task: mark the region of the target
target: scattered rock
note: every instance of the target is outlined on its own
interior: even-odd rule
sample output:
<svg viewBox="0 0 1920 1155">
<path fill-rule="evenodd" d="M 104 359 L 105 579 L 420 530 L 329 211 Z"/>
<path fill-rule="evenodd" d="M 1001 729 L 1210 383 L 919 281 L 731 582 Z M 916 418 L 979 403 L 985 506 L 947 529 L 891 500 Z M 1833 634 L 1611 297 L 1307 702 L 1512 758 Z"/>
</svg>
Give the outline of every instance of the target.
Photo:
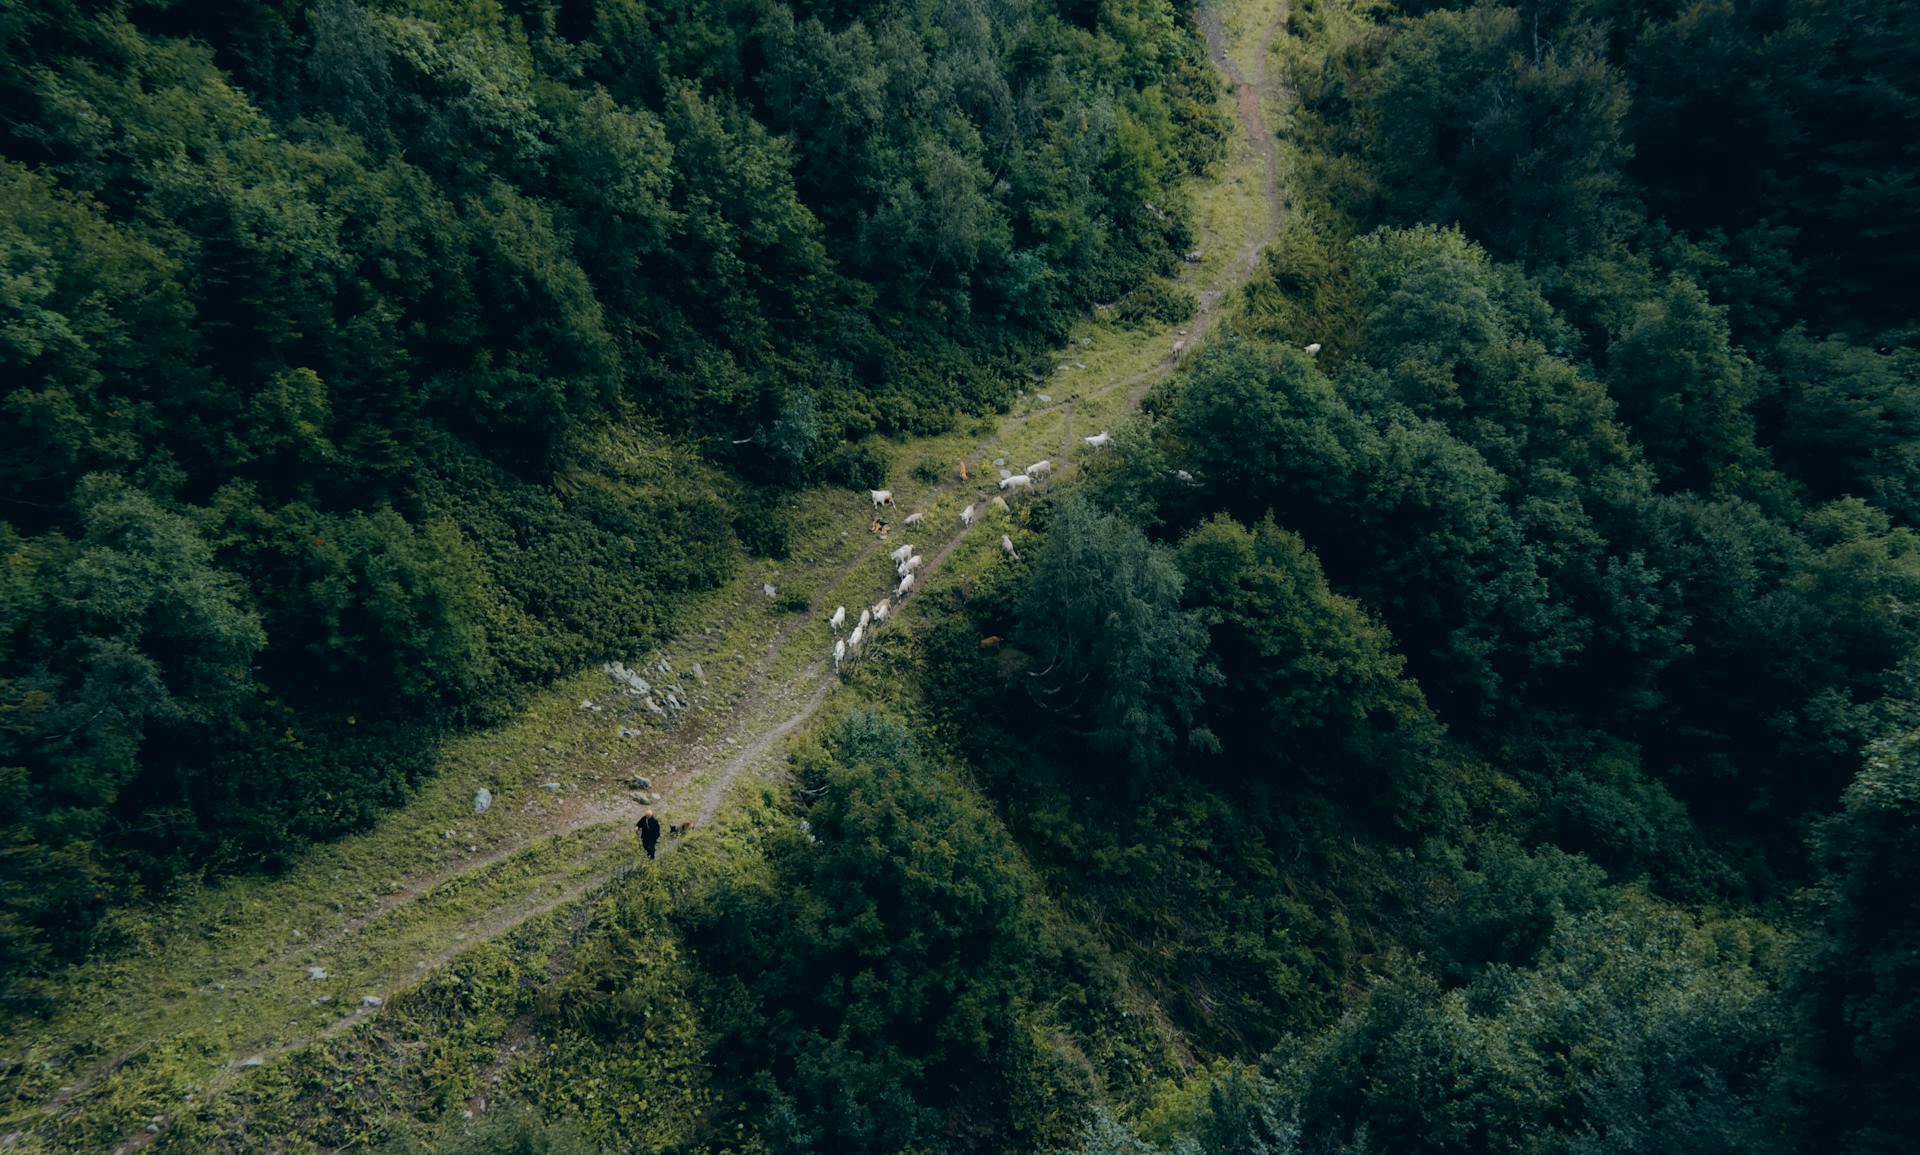
<svg viewBox="0 0 1920 1155">
<path fill-rule="evenodd" d="M 700 663 L 696 661 L 691 665 L 691 671 L 695 677 L 700 683 L 705 684 L 706 677 Z"/>
<path fill-rule="evenodd" d="M 226 984 L 217 982 L 212 985 L 214 990 L 223 992 L 227 989 Z"/>
<path fill-rule="evenodd" d="M 550 793 L 559 793 L 562 789 L 562 783 L 555 781 L 550 781 L 542 784 L 540 788 Z"/>
<path fill-rule="evenodd" d="M 1190 250 L 1184 254 L 1184 259 L 1189 263 L 1199 263 L 1203 258 L 1203 251 L 1196 249 Z"/>
<path fill-rule="evenodd" d="M 777 590 L 775 586 L 769 583 L 763 583 L 762 591 L 765 596 L 770 599 L 777 597 Z"/>
<path fill-rule="evenodd" d="M 254 1056 L 241 1061 L 238 1065 L 242 1069 L 255 1069 L 264 1066 L 265 1062 L 264 1058 L 258 1056 Z"/>
<path fill-rule="evenodd" d="M 1006 466 L 1006 460 L 1004 457 L 995 459 L 994 460 L 993 464 L 997 466 Z"/>
<path fill-rule="evenodd" d="M 311 1000 L 311 1005 L 330 1005 L 334 1000 L 332 996 L 320 996 Z"/>
<path fill-rule="evenodd" d="M 1012 476 L 1011 470 L 1004 467 L 998 470 L 1001 480 L 1004 480 Z"/>
<path fill-rule="evenodd" d="M 366 995 L 362 997 L 360 1005 L 365 1008 L 377 1008 L 384 1005 L 384 998 L 374 995 Z"/>
<path fill-rule="evenodd" d="M 619 737 L 624 738 L 636 738 L 642 736 L 643 732 L 639 729 L 622 725 L 619 728 Z"/>
<path fill-rule="evenodd" d="M 302 932 L 298 928 L 294 928 L 290 933 L 290 937 L 292 941 L 299 941 L 304 937 Z"/>
<path fill-rule="evenodd" d="M 325 968 L 320 966 L 309 966 L 307 969 L 307 975 L 310 981 L 319 981 L 327 978 L 328 974 Z"/>
<path fill-rule="evenodd" d="M 651 790 L 651 780 L 647 776 L 636 775 L 629 779 L 629 785 L 640 790 Z"/>
<path fill-rule="evenodd" d="M 583 711 L 595 711 L 599 709 L 590 699 L 583 699 L 578 708 Z"/>
<path fill-rule="evenodd" d="M 494 799 L 489 789 L 482 787 L 475 793 L 473 805 L 475 815 L 484 814 L 490 807 Z"/>
<path fill-rule="evenodd" d="M 1041 393 L 1037 395 L 1039 401 L 1043 403 L 1051 403 L 1053 399 L 1051 395 L 1046 393 Z"/>
<path fill-rule="evenodd" d="M 146 1132 L 150 1134 L 158 1134 L 161 1129 L 160 1125 L 153 1123 L 148 1123 L 145 1128 Z"/>
<path fill-rule="evenodd" d="M 1083 337 L 1078 340 L 1078 344 L 1083 347 L 1090 346 L 1094 343 L 1090 337 Z"/>
<path fill-rule="evenodd" d="M 1076 369 L 1085 369 L 1086 367 L 1085 363 L 1076 361 L 1074 365 Z"/>
<path fill-rule="evenodd" d="M 622 663 L 617 661 L 605 663 L 603 670 L 627 688 L 629 692 L 638 695 L 645 695 L 651 692 L 651 686 L 648 680 Z"/>
</svg>

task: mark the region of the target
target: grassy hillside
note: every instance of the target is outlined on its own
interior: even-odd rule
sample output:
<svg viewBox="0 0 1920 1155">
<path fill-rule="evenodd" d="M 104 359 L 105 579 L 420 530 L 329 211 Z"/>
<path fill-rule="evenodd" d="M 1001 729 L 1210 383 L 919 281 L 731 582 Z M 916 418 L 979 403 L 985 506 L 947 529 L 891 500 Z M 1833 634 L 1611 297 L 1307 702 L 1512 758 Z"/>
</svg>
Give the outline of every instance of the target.
<svg viewBox="0 0 1920 1155">
<path fill-rule="evenodd" d="M 246 877 L 108 920 L 123 945 L 63 974 L 66 997 L 13 1035 L 2 1129 L 26 1150 L 973 1152 L 1896 1152 L 1911 1146 L 1913 1057 L 1915 601 L 1920 565 L 1906 476 L 1914 301 L 1903 280 L 1908 22 L 1893 5 L 1472 4 L 1252 0 L 1198 11 L 1192 31 L 1129 9 L 1060 10 L 1059 44 L 1093 46 L 1087 77 L 1136 76 L 1158 27 L 1228 78 L 1183 116 L 1238 129 L 1180 199 L 1193 260 L 1152 293 L 1097 309 L 992 414 L 801 454 L 808 476 L 887 480 L 925 523 L 876 537 L 864 494 L 747 490 L 770 452 L 838 412 L 830 385 L 768 418 L 738 459 L 699 451 L 668 408 L 596 432 L 594 467 L 555 467 L 551 494 L 682 521 L 608 531 L 661 565 L 706 508 L 654 489 L 706 477 L 740 532 L 789 554 L 734 565 L 678 602 L 675 637 L 643 658 L 645 676 L 688 692 L 685 712 L 660 722 L 603 671 L 565 677 L 506 722 L 444 744 L 437 776 L 365 834 L 299 855 L 287 880 Z M 904 155 L 868 115 L 905 93 L 870 73 L 917 59 L 902 23 L 803 10 L 767 15 L 744 50 L 652 13 L 646 54 L 621 57 L 644 101 L 672 92 L 655 65 L 740 93 L 791 150 L 793 183 L 884 318 L 903 284 L 858 261 L 918 260 L 919 293 L 949 272 L 951 234 L 888 228 L 911 198 L 860 209 L 864 175 Z M 887 552 L 909 540 L 926 559 L 917 591 L 839 672 L 827 613 L 870 604 L 898 580 Z M 494 498 L 445 506 L 479 573 L 507 572 L 514 520 Z M 182 601 L 251 645 L 235 586 L 176 562 Z M 928 52 L 975 126 L 994 123 L 956 60 L 964 11 L 945 9 Z M 1700 145 L 1747 183 L 1720 188 L 1677 140 L 1732 110 L 1746 127 Z M 695 829 L 643 864 L 627 831 L 642 804 Z M 150 496 L 100 489 L 103 526 L 190 518 Z M 534 60 L 587 25 L 561 7 L 520 24 Z M 999 471 L 1045 457 L 1055 478 L 997 507 Z M 232 69 L 263 76 L 278 35 L 263 24 Z M 1114 140 L 1157 121 L 1118 94 Z M 1706 58 L 1753 79 L 1734 106 Z M 1014 50 L 1023 76 L 1073 77 Z M 1829 139 L 1816 130 L 1837 108 L 1862 113 Z M 218 646 L 180 669 L 218 673 Z"/>
<path fill-rule="evenodd" d="M 600 660 L 637 657 L 669 636 L 690 594 L 717 588 L 752 554 L 786 554 L 785 494 L 806 484 L 885 485 L 886 454 L 861 439 L 951 429 L 963 416 L 1005 408 L 1044 349 L 1095 301 L 1146 317 L 1194 232 L 1182 182 L 1218 158 L 1225 132 L 1198 36 L 1163 3 L 849 6 L 319 2 L 213 5 L 130 1 L 20 9 L 0 20 L 0 365 L 6 369 L 1 470 L 0 766 L 13 799 L 0 840 L 0 964 L 12 1013 L 47 993 L 35 979 L 100 948 L 103 912 L 210 872 L 285 867 L 310 843 L 362 828 L 419 786 L 447 734 L 512 716 L 532 689 Z"/>
</svg>

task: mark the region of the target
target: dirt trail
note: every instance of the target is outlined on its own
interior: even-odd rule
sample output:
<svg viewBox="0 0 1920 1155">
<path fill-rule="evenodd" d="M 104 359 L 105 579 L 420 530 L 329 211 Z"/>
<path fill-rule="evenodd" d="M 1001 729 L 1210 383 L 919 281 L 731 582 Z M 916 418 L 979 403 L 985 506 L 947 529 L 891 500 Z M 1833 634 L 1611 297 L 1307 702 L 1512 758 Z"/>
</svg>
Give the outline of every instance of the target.
<svg viewBox="0 0 1920 1155">
<path fill-rule="evenodd" d="M 640 804 L 616 790 L 564 798 L 546 821 L 517 841 L 406 879 L 368 912 L 346 918 L 323 934 L 248 965 L 245 977 L 235 977 L 233 995 L 269 998 L 273 976 L 297 956 L 340 943 L 379 944 L 383 925 L 445 883 L 487 872 L 548 839 L 596 831 L 572 860 L 592 871 L 535 879 L 504 903 L 465 919 L 440 951 L 422 958 L 395 941 L 384 958 L 354 977 L 353 987 L 391 997 L 469 948 L 595 892 L 633 864 L 626 855 L 639 853 L 629 828 Z M 696 838 L 713 823 L 742 774 L 763 769 L 785 740 L 809 721 L 840 683 L 830 672 L 821 635 L 802 628 L 817 623 L 812 614 L 781 621 L 758 654 L 728 718 L 690 728 L 678 737 L 672 763 L 683 768 L 661 790 L 657 807 L 693 817 Z M 1235 82 L 1238 119 L 1244 141 L 1263 162 L 1267 220 L 1255 236 L 1247 237 L 1200 298 L 1187 343 L 1195 346 L 1218 319 L 1221 303 L 1251 276 L 1283 217 L 1274 144 L 1260 106 L 1269 49 L 1285 9 L 1257 44 L 1255 78 L 1249 84 L 1226 51 L 1226 33 L 1215 10 L 1195 15 L 1215 66 Z M 94 1063 L 33 1112 L 8 1120 L 12 1135 L 0 1130 L 0 1148 L 58 1128 L 63 1113 L 81 1111 L 129 1061 L 168 1039 L 171 1020 L 161 1013 L 148 1025 L 145 1037 Z M 262 1039 L 240 1053 L 268 1062 L 364 1022 L 377 1008 L 360 1007 L 341 1014 L 329 1023 Z M 1143 368 L 1079 393 L 1083 401 L 1124 391 L 1129 411 L 1176 367 L 1171 352 Z M 983 450 L 1038 417 L 1058 411 L 1064 416 L 1057 472 L 1070 468 L 1075 453 L 1073 398 L 1007 418 L 980 444 Z M 931 548 L 916 581 L 923 589 L 972 531 L 951 524 L 924 527 Z M 863 538 L 829 576 L 823 590 L 840 591 L 893 543 L 875 536 Z M 954 478 L 920 492 L 921 509 L 950 494 L 985 502 L 997 491 L 983 474 L 969 485 Z M 789 645 L 822 645 L 821 657 L 786 677 L 772 677 Z M 200 1075 L 203 1101 L 252 1069 L 231 1063 Z M 130 1152 L 155 1138 L 138 1131 L 120 1145 Z M 1143 338 L 1170 347 L 1171 334 Z M 262 1024 L 287 1017 L 259 1011 Z M 661 852 L 670 854 L 679 843 L 668 841 Z"/>
</svg>

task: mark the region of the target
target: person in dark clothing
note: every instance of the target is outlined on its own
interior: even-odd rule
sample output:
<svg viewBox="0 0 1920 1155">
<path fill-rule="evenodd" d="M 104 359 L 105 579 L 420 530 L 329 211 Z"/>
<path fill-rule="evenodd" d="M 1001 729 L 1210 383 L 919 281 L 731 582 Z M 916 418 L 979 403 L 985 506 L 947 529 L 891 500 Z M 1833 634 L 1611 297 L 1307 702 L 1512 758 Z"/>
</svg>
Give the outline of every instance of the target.
<svg viewBox="0 0 1920 1155">
<path fill-rule="evenodd" d="M 655 857 L 656 847 L 661 835 L 661 826 L 652 809 L 647 807 L 636 825 L 645 851 L 650 860 Z"/>
</svg>

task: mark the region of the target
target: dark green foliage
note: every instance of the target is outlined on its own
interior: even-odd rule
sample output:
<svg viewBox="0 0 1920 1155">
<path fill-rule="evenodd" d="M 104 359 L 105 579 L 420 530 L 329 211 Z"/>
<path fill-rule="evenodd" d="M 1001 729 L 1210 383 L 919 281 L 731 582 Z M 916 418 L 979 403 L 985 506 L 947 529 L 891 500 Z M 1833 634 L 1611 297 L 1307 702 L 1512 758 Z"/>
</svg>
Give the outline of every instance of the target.
<svg viewBox="0 0 1920 1155">
<path fill-rule="evenodd" d="M 1199 621 L 1180 609 L 1182 575 L 1170 555 L 1119 518 L 1101 513 L 1077 497 L 1067 497 L 1051 508 L 1044 543 L 1034 552 L 1024 591 L 1014 606 L 1015 640 L 1032 658 L 1026 678 L 1033 703 L 1103 752 L 1122 759 L 1137 770 L 1149 770 L 1185 741 L 1204 746 L 1212 735 L 1191 726 L 1204 672 L 1198 664 L 1205 637 Z"/>
<path fill-rule="evenodd" d="M 105 4 L 0 17 L 0 542 L 8 564 L 0 627 L 1 764 L 21 776 L 3 831 L 1 962 L 10 975 L 84 950 L 97 912 L 194 869 L 283 862 L 302 842 L 363 824 L 416 783 L 445 727 L 497 718 L 526 687 L 591 662 L 647 649 L 668 631 L 679 596 L 723 580 L 741 542 L 770 558 L 789 549 L 773 486 L 887 484 L 871 434 L 933 431 L 1004 400 L 1034 349 L 1086 309 L 1172 268 L 1188 226 L 1180 180 L 1221 154 L 1226 129 L 1197 38 L 1162 0 L 1113 5 L 1084 28 L 1048 0 L 995 9 L 889 3 L 836 10 L 750 0 L 705 6 L 320 3 L 287 6 Z M 759 488 L 736 510 L 728 467 Z"/>
<path fill-rule="evenodd" d="M 1797 1140 L 1805 1148 L 1879 1153 L 1903 1150 L 1920 1127 L 1920 1113 L 1911 1094 L 1920 1048 L 1920 902 L 1920 883 L 1913 877 L 1920 860 L 1920 771 L 1912 699 L 1903 696 L 1895 710 L 1895 729 L 1869 747 L 1863 769 L 1844 794 L 1839 812 L 1823 822 L 1813 838 L 1823 876 L 1812 892 L 1812 927 L 1794 980 L 1800 1003 L 1797 1063 L 1788 1069 L 1788 1090 L 1799 1109 Z"/>
<path fill-rule="evenodd" d="M 452 1123 L 429 1142 L 407 1135 L 396 1136 L 376 1148 L 382 1155 L 553 1155 L 593 1155 L 601 1149 L 563 1123 L 547 1121 L 525 1106 L 511 1105 L 480 1120 Z"/>
<path fill-rule="evenodd" d="M 717 1082 L 747 1091 L 743 1104 L 778 1151 L 1015 1150 L 1050 1137 L 1055 1117 L 1075 1118 L 1073 1102 L 1047 1102 L 1051 1094 L 1069 1094 L 1043 1039 L 1066 1026 L 1048 1004 L 1100 1006 L 1111 996 L 1084 945 L 1063 940 L 1046 915 L 1034 880 L 996 820 L 949 773 L 928 762 L 903 727 L 889 719 L 859 713 L 839 724 L 828 749 L 803 763 L 798 785 L 810 805 L 770 839 L 765 873 L 716 885 L 688 917 L 687 935 L 705 975 Z"/>
<path fill-rule="evenodd" d="M 1334 1028 L 1312 1041 L 1292 1042 L 1272 1052 L 1260 1077 L 1234 1070 L 1215 1080 L 1171 1151 L 1513 1152 L 1670 1151 L 1731 1153 L 1769 1149 L 1771 1122 L 1756 1106 L 1759 1078 L 1776 1048 L 1777 1012 L 1765 989 L 1772 943 L 1752 923 L 1702 922 L 1623 892 L 1585 916 L 1555 916 L 1537 968 L 1492 968 L 1467 988 L 1444 991 L 1409 967 L 1378 982 Z"/>
<path fill-rule="evenodd" d="M 1113 304 L 1113 316 L 1122 323 L 1134 327 L 1144 327 L 1156 324 L 1178 324 L 1192 317 L 1198 305 L 1197 299 L 1190 293 L 1169 282 L 1156 278 L 1147 282 Z"/>
</svg>

